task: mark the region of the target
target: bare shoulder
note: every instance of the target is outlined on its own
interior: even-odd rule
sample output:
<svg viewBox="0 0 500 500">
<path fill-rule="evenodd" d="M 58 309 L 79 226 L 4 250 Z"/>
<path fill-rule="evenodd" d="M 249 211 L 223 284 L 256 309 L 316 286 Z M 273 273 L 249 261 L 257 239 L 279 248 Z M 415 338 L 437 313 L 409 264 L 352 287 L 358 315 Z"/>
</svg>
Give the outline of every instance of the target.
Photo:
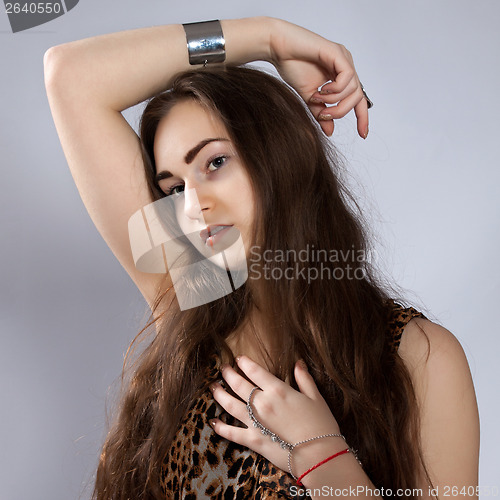
<svg viewBox="0 0 500 500">
<path fill-rule="evenodd" d="M 401 341 L 398 353 L 410 370 L 413 371 L 425 368 L 429 370 L 446 371 L 452 368 L 458 369 L 469 368 L 465 354 L 461 345 L 457 338 L 447 329 L 440 325 L 429 320 L 421 318 L 413 318 L 406 326 L 402 335 Z"/>
<path fill-rule="evenodd" d="M 417 397 L 423 412 L 432 413 L 446 412 L 453 408 L 457 411 L 463 412 L 467 406 L 472 412 L 476 406 L 474 387 L 468 361 L 461 344 L 455 336 L 446 328 L 426 319 L 415 318 L 405 327 L 398 352 L 410 373 Z M 461 408 L 456 407 L 461 404 Z"/>
<path fill-rule="evenodd" d="M 479 443 L 479 419 L 475 392 L 467 358 L 459 341 L 449 330 L 431 321 L 420 318 L 415 318 L 405 327 L 398 352 L 408 369 L 411 376 L 420 410 L 422 449 L 434 486 L 452 486 L 463 487 L 476 486 L 478 478 Z M 455 460 L 450 460 L 451 455 Z"/>
</svg>

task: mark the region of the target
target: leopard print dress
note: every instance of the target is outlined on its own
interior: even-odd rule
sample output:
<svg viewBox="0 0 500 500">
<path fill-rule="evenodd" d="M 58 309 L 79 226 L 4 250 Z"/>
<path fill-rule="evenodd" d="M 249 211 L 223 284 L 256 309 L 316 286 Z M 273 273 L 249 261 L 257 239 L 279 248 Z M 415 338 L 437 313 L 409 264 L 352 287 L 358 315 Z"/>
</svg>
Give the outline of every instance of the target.
<svg viewBox="0 0 500 500">
<path fill-rule="evenodd" d="M 290 493 L 296 490 L 290 487 L 296 484 L 289 474 L 276 467 L 262 456 L 251 450 L 217 435 L 208 422 L 213 418 L 218 418 L 232 425 L 236 424 L 235 419 L 226 413 L 214 399 L 209 391 L 205 391 L 192 406 L 185 417 L 175 437 L 171 448 L 163 464 L 161 485 L 167 499 L 183 500 L 204 499 L 239 499 L 274 500 L 296 498 Z M 393 301 L 388 327 L 390 343 L 393 350 L 397 351 L 404 328 L 411 319 L 425 316 L 413 308 L 405 308 Z M 209 381 L 220 380 L 219 364 L 215 359 L 208 374 Z"/>
</svg>

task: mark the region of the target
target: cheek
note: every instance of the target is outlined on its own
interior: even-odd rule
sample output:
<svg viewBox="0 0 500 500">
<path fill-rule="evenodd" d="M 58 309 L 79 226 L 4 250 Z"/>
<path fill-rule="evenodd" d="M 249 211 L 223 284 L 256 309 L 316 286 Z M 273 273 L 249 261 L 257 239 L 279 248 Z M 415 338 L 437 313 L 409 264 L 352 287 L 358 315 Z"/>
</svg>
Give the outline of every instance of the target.
<svg viewBox="0 0 500 500">
<path fill-rule="evenodd" d="M 190 228 L 188 223 L 187 225 L 186 219 L 182 217 L 178 217 L 177 220 L 180 228 L 183 234 L 185 234 L 185 235 L 190 233 Z"/>
<path fill-rule="evenodd" d="M 244 214 L 246 223 L 249 226 L 253 225 L 255 216 L 255 205 L 254 201 L 253 196 L 248 196 L 248 197 L 245 201 L 244 205 L 246 209 Z"/>
<path fill-rule="evenodd" d="M 238 217 L 239 222 L 248 226 L 253 225 L 255 210 L 255 199 L 253 189 L 247 174 L 242 168 L 238 173 L 230 193 L 231 193 L 231 204 Z"/>
<path fill-rule="evenodd" d="M 189 225 L 189 219 L 185 216 L 184 209 L 184 196 L 180 196 L 176 199 L 174 204 L 175 216 L 177 222 L 183 234 L 189 233 L 190 228 Z"/>
<path fill-rule="evenodd" d="M 242 204 L 241 204 L 247 224 L 251 226 L 254 222 L 255 214 L 255 199 L 252 187 L 248 185 L 246 189 L 242 194 Z"/>
<path fill-rule="evenodd" d="M 241 189 L 233 189 L 230 195 L 226 194 L 224 202 L 227 212 L 229 213 L 233 223 L 240 227 L 241 232 L 247 232 L 253 223 L 254 217 L 254 200 L 251 191 L 245 191 Z"/>
</svg>

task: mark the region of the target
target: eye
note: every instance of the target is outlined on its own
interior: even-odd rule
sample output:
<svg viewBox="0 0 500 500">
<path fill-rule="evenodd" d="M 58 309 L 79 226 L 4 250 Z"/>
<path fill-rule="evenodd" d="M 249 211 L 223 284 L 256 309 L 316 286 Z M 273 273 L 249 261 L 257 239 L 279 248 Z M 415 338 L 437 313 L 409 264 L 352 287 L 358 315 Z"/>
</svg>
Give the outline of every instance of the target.
<svg viewBox="0 0 500 500">
<path fill-rule="evenodd" d="M 221 155 L 209 160 L 209 161 L 207 165 L 207 169 L 210 173 L 219 169 L 223 166 L 227 159 L 227 157 L 223 155 Z"/>
<path fill-rule="evenodd" d="M 184 185 L 179 184 L 171 187 L 165 192 L 165 195 L 168 196 L 172 195 L 179 194 L 184 191 Z"/>
</svg>

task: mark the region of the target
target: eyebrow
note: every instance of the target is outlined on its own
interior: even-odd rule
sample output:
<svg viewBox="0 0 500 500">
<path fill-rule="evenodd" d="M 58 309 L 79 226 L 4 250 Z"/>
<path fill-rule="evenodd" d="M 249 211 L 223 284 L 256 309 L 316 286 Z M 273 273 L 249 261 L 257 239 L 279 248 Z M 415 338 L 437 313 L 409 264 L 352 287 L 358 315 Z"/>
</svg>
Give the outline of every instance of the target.
<svg viewBox="0 0 500 500">
<path fill-rule="evenodd" d="M 230 141 L 226 138 L 208 138 L 200 142 L 185 154 L 184 160 L 186 164 L 191 164 L 198 154 L 204 147 L 210 143 L 218 141 Z M 165 179 L 174 176 L 171 172 L 164 170 L 156 174 L 155 179 L 156 183 L 163 179 Z"/>
</svg>

